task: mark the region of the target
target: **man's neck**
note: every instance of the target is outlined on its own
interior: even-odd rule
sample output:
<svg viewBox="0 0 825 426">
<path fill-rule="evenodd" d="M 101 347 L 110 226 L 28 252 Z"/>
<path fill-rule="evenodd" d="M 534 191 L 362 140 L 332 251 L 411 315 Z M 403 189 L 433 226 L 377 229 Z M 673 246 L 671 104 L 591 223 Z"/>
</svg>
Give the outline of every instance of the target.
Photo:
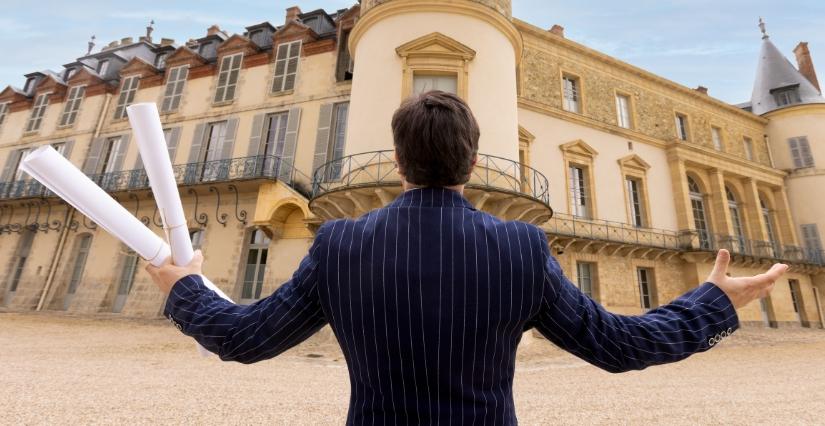
<svg viewBox="0 0 825 426">
<path fill-rule="evenodd" d="M 453 186 L 446 186 L 442 187 L 442 188 L 454 191 L 458 193 L 463 196 L 464 185 L 457 185 Z M 416 185 L 403 181 L 402 184 L 405 192 L 411 190 L 424 188 L 425 187 Z"/>
</svg>

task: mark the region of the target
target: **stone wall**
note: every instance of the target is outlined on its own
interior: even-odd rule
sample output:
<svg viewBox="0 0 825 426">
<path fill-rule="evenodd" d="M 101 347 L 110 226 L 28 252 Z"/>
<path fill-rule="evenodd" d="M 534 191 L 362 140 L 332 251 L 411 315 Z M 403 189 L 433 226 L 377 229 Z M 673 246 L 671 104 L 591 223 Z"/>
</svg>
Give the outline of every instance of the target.
<svg viewBox="0 0 825 426">
<path fill-rule="evenodd" d="M 504 15 L 510 17 L 512 14 L 512 0 L 467 0 L 493 8 Z M 389 2 L 393 0 L 361 0 L 361 8 L 362 14 L 379 5 Z M 463 0 L 452 0 L 455 2 L 459 2 Z"/>
</svg>

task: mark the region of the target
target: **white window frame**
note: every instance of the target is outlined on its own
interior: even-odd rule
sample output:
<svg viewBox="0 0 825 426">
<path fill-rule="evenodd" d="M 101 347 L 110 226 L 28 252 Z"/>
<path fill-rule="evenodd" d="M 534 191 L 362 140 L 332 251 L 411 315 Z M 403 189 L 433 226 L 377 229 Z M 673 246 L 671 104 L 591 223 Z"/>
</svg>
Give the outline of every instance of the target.
<svg viewBox="0 0 825 426">
<path fill-rule="evenodd" d="M 10 102 L 3 102 L 5 103 L 0 103 L 0 126 L 1 128 L 9 112 Z"/>
<path fill-rule="evenodd" d="M 632 225 L 637 228 L 642 228 L 646 227 L 642 183 L 641 179 L 631 176 L 627 176 L 625 180 L 627 188 L 629 209 L 631 222 Z"/>
<path fill-rule="evenodd" d="M 653 308 L 655 303 L 653 285 L 652 269 L 648 268 L 637 268 L 637 280 L 640 297 L 640 305 L 642 309 L 649 310 Z"/>
<path fill-rule="evenodd" d="M 188 76 L 189 66 L 187 65 L 184 65 L 172 68 L 168 72 L 168 76 L 161 105 L 161 112 L 166 113 L 177 111 L 180 105 Z"/>
<path fill-rule="evenodd" d="M 581 85 L 580 78 L 570 75 L 565 74 L 562 78 L 563 98 L 563 109 L 569 112 L 581 113 Z"/>
<path fill-rule="evenodd" d="M 676 112 L 675 117 L 676 130 L 678 139 L 682 141 L 688 141 L 689 137 L 689 129 L 688 118 L 685 114 L 677 113 Z"/>
<path fill-rule="evenodd" d="M 568 189 L 570 193 L 571 207 L 572 213 L 575 217 L 585 219 L 591 219 L 592 215 L 589 188 L 589 172 L 587 166 L 575 164 L 570 164 L 569 169 L 569 176 Z"/>
<path fill-rule="evenodd" d="M 85 85 L 78 85 L 70 88 L 64 108 L 60 118 L 59 127 L 66 127 L 71 126 L 75 123 L 81 103 L 85 95 Z"/>
<path fill-rule="evenodd" d="M 220 59 L 220 68 L 216 85 L 215 95 L 213 99 L 213 103 L 219 103 L 230 102 L 234 100 L 237 93 L 237 85 L 239 78 L 243 60 L 243 52 L 231 55 L 226 55 Z"/>
<path fill-rule="evenodd" d="M 126 108 L 133 103 L 135 95 L 139 87 L 140 77 L 139 75 L 131 75 L 133 76 L 124 77 L 122 81 L 117 104 L 114 113 L 114 119 L 117 120 L 126 118 L 127 114 Z"/>
<path fill-rule="evenodd" d="M 98 63 L 97 72 L 101 77 L 105 76 L 106 72 L 107 72 L 110 64 L 110 60 L 106 59 L 107 60 L 103 60 Z"/>
<path fill-rule="evenodd" d="M 280 93 L 294 90 L 297 82 L 302 46 L 302 40 L 298 40 L 290 42 L 282 43 L 278 45 L 276 52 L 275 72 L 271 89 L 271 93 Z M 290 73 L 290 67 L 294 64 L 294 68 Z"/>
<path fill-rule="evenodd" d="M 51 94 L 50 92 L 37 95 L 31 114 L 26 126 L 26 133 L 31 133 L 39 130 L 48 105 L 48 100 Z"/>
<path fill-rule="evenodd" d="M 630 96 L 625 94 L 617 93 L 616 96 L 617 123 L 619 127 L 627 129 L 631 129 L 633 125 L 632 121 L 631 110 L 631 101 Z"/>
<path fill-rule="evenodd" d="M 594 264 L 591 262 L 577 262 L 576 266 L 577 278 L 577 283 L 580 291 L 592 299 L 593 297 L 593 269 Z"/>
</svg>

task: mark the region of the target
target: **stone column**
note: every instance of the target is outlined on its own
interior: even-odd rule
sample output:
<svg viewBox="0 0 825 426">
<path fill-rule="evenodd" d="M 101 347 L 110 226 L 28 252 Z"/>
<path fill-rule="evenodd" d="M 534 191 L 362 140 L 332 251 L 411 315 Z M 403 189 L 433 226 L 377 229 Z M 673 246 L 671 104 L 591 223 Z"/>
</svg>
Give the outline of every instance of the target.
<svg viewBox="0 0 825 426">
<path fill-rule="evenodd" d="M 723 236 L 734 236 L 733 226 L 728 205 L 728 201 L 726 196 L 724 175 L 720 169 L 712 169 L 709 174 L 710 182 L 710 188 L 711 208 L 714 217 L 713 232 Z M 719 242 L 718 236 L 714 241 Z"/>
<path fill-rule="evenodd" d="M 800 246 L 796 231 L 796 225 L 795 225 L 792 217 L 786 190 L 783 187 L 778 189 L 774 190 L 774 196 L 776 208 L 776 216 L 778 232 L 781 235 L 780 240 L 783 245 Z"/>
</svg>

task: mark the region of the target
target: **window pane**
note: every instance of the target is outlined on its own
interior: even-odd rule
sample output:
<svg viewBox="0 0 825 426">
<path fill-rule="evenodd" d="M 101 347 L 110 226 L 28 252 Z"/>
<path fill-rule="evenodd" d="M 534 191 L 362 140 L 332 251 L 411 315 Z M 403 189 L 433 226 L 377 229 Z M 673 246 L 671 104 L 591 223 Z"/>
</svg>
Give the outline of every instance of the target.
<svg viewBox="0 0 825 426">
<path fill-rule="evenodd" d="M 416 74 L 414 77 L 414 83 L 413 94 L 418 94 L 433 90 L 439 90 L 453 94 L 457 94 L 457 75 L 438 75 Z"/>
</svg>

